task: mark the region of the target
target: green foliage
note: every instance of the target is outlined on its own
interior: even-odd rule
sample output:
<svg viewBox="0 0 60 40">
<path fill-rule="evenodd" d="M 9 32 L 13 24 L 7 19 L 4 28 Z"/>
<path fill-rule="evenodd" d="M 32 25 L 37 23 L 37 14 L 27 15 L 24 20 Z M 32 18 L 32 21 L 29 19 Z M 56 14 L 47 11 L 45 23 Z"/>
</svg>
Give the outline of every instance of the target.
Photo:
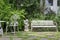
<svg viewBox="0 0 60 40">
<path fill-rule="evenodd" d="M 30 20 L 34 19 L 45 20 L 53 20 L 59 24 L 57 25 L 60 25 L 60 21 L 58 20 L 60 20 L 60 16 L 57 16 L 57 18 L 55 13 L 54 15 L 54 12 L 49 13 L 45 15 L 43 12 L 44 10 L 45 4 L 44 0 L 43 1 L 43 5 L 41 7 L 40 2 L 40 0 L 0 0 L 0 20 L 8 21 L 13 21 L 13 19 L 11 20 L 10 19 L 12 15 L 17 14 L 19 17 L 18 21 L 19 23 L 19 27 L 20 27 L 24 26 L 23 22 L 24 18 L 28 18 Z"/>
<path fill-rule="evenodd" d="M 9 19 L 5 16 L 9 16 L 8 15 L 10 12 L 10 7 L 11 9 L 10 5 L 6 5 L 3 0 L 2 1 L 0 0 L 1 1 L 0 6 L 0 20 L 2 20 L 7 19 L 5 20 Z"/>
<path fill-rule="evenodd" d="M 12 21 L 14 20 L 10 20 L 10 19 L 12 15 L 16 14 L 20 17 L 18 21 L 19 23 L 19 27 L 22 27 L 23 25 L 23 19 L 24 19 L 26 14 L 25 9 L 15 10 L 17 9 L 12 9 L 11 5 L 9 4 L 7 0 L 0 0 L 0 20 L 8 21 Z"/>
<path fill-rule="evenodd" d="M 29 3 L 33 5 L 28 6 L 27 5 L 25 9 L 27 13 L 26 18 L 30 19 L 31 17 L 31 19 L 38 18 L 40 15 L 40 0 L 32 0 L 35 2 Z M 27 15 L 28 15 L 28 16 L 27 17 Z"/>
<path fill-rule="evenodd" d="M 54 20 L 56 16 L 56 14 L 54 13 L 49 13 L 47 14 L 46 15 L 45 20 Z"/>
</svg>

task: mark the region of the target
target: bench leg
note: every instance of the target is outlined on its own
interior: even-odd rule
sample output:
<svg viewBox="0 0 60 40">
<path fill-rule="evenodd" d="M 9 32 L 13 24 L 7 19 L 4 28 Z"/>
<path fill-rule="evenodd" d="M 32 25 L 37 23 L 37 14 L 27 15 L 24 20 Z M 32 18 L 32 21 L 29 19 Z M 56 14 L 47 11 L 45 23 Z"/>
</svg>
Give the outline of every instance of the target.
<svg viewBox="0 0 60 40">
<path fill-rule="evenodd" d="M 56 30 L 58 33 L 58 28 L 56 26 Z"/>
<path fill-rule="evenodd" d="M 31 30 L 32 32 L 32 28 L 31 26 Z"/>
</svg>

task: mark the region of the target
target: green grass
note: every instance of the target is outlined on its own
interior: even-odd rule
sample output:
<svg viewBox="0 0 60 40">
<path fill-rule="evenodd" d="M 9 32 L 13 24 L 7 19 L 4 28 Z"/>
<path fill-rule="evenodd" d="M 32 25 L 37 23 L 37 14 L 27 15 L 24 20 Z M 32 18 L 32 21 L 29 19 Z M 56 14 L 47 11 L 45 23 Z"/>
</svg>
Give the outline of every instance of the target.
<svg viewBox="0 0 60 40">
<path fill-rule="evenodd" d="M 16 36 L 17 38 L 22 38 L 23 40 L 27 40 L 33 36 L 37 37 L 37 38 L 32 39 L 32 40 L 40 40 L 41 38 L 47 38 L 48 40 L 58 40 L 60 38 L 60 32 L 17 32 L 15 35 L 12 35 L 12 34 L 7 35 L 10 37 L 10 40 L 13 40 L 14 36 Z M 48 36 L 54 36 L 54 38 L 48 38 Z M 30 40 L 31 40 L 31 39 Z"/>
</svg>

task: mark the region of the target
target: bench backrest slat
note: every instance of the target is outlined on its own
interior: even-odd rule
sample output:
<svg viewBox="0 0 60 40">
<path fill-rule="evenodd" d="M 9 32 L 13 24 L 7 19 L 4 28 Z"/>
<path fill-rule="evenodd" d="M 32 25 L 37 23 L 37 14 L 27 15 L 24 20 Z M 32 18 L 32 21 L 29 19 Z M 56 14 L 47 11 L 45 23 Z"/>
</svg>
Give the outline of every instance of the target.
<svg viewBox="0 0 60 40">
<path fill-rule="evenodd" d="M 32 20 L 31 22 L 31 26 L 35 26 L 33 25 L 38 26 L 53 26 L 54 24 L 55 23 L 51 20 Z"/>
</svg>

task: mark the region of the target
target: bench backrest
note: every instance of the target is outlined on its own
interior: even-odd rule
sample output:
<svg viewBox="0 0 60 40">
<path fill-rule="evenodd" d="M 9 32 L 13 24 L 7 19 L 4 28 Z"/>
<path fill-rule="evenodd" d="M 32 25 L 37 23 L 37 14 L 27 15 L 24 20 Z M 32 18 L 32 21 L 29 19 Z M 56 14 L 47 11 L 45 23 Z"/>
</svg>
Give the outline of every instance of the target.
<svg viewBox="0 0 60 40">
<path fill-rule="evenodd" d="M 55 23 L 51 20 L 32 20 L 31 22 L 31 26 L 53 26 L 54 24 Z"/>
</svg>

